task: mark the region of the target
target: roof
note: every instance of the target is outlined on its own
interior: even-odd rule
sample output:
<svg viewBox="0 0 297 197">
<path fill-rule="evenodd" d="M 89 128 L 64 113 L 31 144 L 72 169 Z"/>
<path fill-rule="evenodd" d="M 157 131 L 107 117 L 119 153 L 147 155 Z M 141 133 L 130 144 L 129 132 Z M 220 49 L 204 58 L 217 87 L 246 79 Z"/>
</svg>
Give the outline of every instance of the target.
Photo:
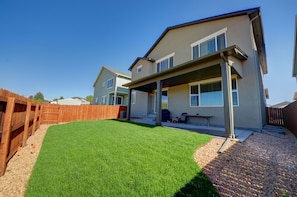
<svg viewBox="0 0 297 197">
<path fill-rule="evenodd" d="M 149 58 L 148 56 L 152 51 L 159 43 L 165 36 L 169 31 L 185 27 L 199 24 L 212 21 L 234 17 L 244 15 L 248 15 L 251 20 L 253 20 L 254 28 L 258 28 L 256 34 L 254 31 L 257 46 L 259 50 L 257 51 L 262 54 L 258 55 L 263 57 L 262 58 L 260 57 L 261 65 L 262 65 L 263 73 L 267 73 L 267 68 L 266 53 L 264 41 L 264 37 L 262 23 L 260 17 L 260 8 L 258 7 L 256 8 L 248 9 L 229 13 L 215 16 L 197 20 L 169 27 L 165 29 L 165 30 L 152 46 L 147 52 L 144 56 L 144 58 Z M 139 59 L 138 57 L 129 68 L 130 71 L 136 63 Z"/>
<path fill-rule="evenodd" d="M 214 63 L 214 61 L 219 59 L 219 62 L 221 62 L 222 54 L 225 56 L 232 56 L 241 61 L 246 61 L 248 57 L 237 45 L 232 45 L 232 46 L 225 48 L 210 54 L 204 56 L 175 66 L 169 69 L 164 70 L 161 72 L 157 72 L 151 75 L 140 78 L 123 85 L 123 86 L 142 91 L 151 92 L 156 88 L 156 83 L 155 83 L 158 79 L 163 78 L 163 87 L 169 87 L 187 83 L 195 82 L 198 78 L 202 78 L 206 79 L 205 76 L 206 75 L 213 77 L 221 74 L 220 63 Z M 205 62 L 212 62 L 210 66 L 205 66 Z M 232 67 L 233 72 L 238 74 L 235 67 Z M 199 64 L 204 66 L 196 68 Z"/>
<path fill-rule="evenodd" d="M 270 106 L 276 108 L 283 108 L 290 104 L 292 102 L 285 101 L 280 103 Z"/>
<path fill-rule="evenodd" d="M 100 77 L 104 69 L 105 69 L 117 75 L 121 76 L 125 78 L 131 79 L 131 74 L 120 71 L 106 66 L 102 66 L 102 67 L 93 85 L 94 88 L 95 86 L 95 85 Z"/>
<path fill-rule="evenodd" d="M 297 78 L 297 17 L 296 15 L 295 22 L 295 38 L 294 47 L 293 62 L 293 69 L 292 76 Z"/>
</svg>

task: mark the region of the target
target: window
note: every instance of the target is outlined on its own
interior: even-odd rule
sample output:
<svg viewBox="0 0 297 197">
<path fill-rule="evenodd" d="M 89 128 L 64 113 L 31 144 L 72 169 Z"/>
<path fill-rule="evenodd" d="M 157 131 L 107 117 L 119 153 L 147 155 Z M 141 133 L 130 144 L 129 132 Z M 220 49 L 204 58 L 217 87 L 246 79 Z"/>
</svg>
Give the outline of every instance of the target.
<svg viewBox="0 0 297 197">
<path fill-rule="evenodd" d="M 169 55 L 157 61 L 156 60 L 157 68 L 157 72 L 161 72 L 162 71 L 173 67 L 173 59 L 174 53 L 173 53 Z"/>
<path fill-rule="evenodd" d="M 98 104 L 99 99 L 100 98 L 96 97 L 94 103 L 94 104 Z"/>
<path fill-rule="evenodd" d="M 134 90 L 131 95 L 131 104 L 136 104 L 136 93 Z"/>
<path fill-rule="evenodd" d="M 238 96 L 237 81 L 238 80 L 232 79 L 232 94 L 233 104 L 234 106 L 238 106 L 239 105 Z"/>
<path fill-rule="evenodd" d="M 142 71 L 142 65 L 139 65 L 137 68 L 137 73 L 143 72 Z"/>
<path fill-rule="evenodd" d="M 108 96 L 102 96 L 101 99 L 101 103 L 102 105 L 106 105 L 106 97 Z"/>
<path fill-rule="evenodd" d="M 197 85 L 193 85 L 192 87 L 191 85 L 190 98 L 191 106 L 199 106 L 199 86 Z"/>
<path fill-rule="evenodd" d="M 107 88 L 109 88 L 113 87 L 113 77 L 111 80 L 110 78 L 107 82 Z"/>
<path fill-rule="evenodd" d="M 116 99 L 116 103 L 114 104 L 118 105 L 122 105 L 122 103 L 123 97 L 119 96 L 117 96 Z M 112 105 L 114 102 L 114 95 L 112 98 Z"/>
<path fill-rule="evenodd" d="M 192 52 L 192 58 L 193 60 L 203 56 L 214 52 L 222 49 L 226 47 L 226 32 L 227 28 L 225 28 L 221 30 L 202 39 L 198 41 L 191 44 Z"/>
<path fill-rule="evenodd" d="M 200 106 L 223 106 L 223 101 L 222 82 L 220 81 L 212 81 L 214 82 L 201 83 L 190 85 L 190 105 L 191 107 Z M 239 106 L 238 97 L 237 81 L 236 79 L 232 79 L 232 93 L 233 105 L 235 106 Z"/>
</svg>

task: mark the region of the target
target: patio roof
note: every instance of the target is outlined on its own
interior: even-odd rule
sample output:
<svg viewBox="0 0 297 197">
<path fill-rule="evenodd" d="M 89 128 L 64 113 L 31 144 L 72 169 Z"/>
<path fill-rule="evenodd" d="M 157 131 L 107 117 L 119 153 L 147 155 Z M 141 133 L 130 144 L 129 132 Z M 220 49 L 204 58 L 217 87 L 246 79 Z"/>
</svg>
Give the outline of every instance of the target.
<svg viewBox="0 0 297 197">
<path fill-rule="evenodd" d="M 194 60 L 189 61 L 166 70 L 142 78 L 123 85 L 129 88 L 146 92 L 151 92 L 156 89 L 156 80 L 162 80 L 163 85 L 161 86 L 164 88 L 183 84 L 190 83 L 195 81 L 208 79 L 210 78 L 221 77 L 221 69 L 220 64 L 222 60 L 221 54 L 223 53 L 225 57 L 229 57 L 235 61 L 245 61 L 248 57 L 238 46 L 234 45 L 229 47 L 215 52 Z M 233 64 L 232 69 L 232 74 L 236 74 L 240 77 L 242 77 L 241 65 Z"/>
</svg>

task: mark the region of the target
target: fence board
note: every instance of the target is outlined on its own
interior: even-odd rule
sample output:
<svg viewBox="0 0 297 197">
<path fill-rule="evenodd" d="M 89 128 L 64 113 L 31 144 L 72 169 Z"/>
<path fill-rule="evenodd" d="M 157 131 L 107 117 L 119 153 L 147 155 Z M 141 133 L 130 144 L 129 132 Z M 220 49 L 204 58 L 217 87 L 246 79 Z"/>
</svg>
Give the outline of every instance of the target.
<svg viewBox="0 0 297 197">
<path fill-rule="evenodd" d="M 9 153 L 9 147 L 10 141 L 9 143 L 11 131 L 11 123 L 13 111 L 14 111 L 15 99 L 14 97 L 9 97 L 7 101 L 6 111 L 5 114 L 3 127 L 3 131 L 1 139 L 1 145 L 2 143 L 1 150 L 2 150 L 0 156 L 0 176 L 4 175 L 6 168 L 7 160 L 7 156 Z"/>
<path fill-rule="evenodd" d="M 284 108 L 284 117 L 285 127 L 288 129 L 297 137 L 297 101 L 294 102 L 288 105 Z"/>
<path fill-rule="evenodd" d="M 278 108 L 266 107 L 266 111 L 267 123 L 271 125 L 284 126 L 284 117 L 283 110 L 282 108 Z"/>
<path fill-rule="evenodd" d="M 37 104 L 33 101 L 24 97 L 0 88 L 0 142 L 0 177 L 4 174 L 8 160 L 15 154 L 19 146 L 24 146 L 27 139 L 32 133 L 34 131 L 39 128 L 40 122 L 40 111 Z M 37 123 L 34 129 L 33 126 L 35 121 Z"/>
<path fill-rule="evenodd" d="M 115 119 L 119 118 L 120 113 L 120 109 L 122 111 L 126 111 L 128 107 L 124 106 L 117 106 L 95 105 L 82 105 L 78 106 L 70 105 L 62 105 L 48 104 L 44 104 L 43 106 L 42 119 L 42 124 L 49 124 L 63 122 L 67 122 L 83 120 L 94 120 L 111 119 Z"/>
</svg>

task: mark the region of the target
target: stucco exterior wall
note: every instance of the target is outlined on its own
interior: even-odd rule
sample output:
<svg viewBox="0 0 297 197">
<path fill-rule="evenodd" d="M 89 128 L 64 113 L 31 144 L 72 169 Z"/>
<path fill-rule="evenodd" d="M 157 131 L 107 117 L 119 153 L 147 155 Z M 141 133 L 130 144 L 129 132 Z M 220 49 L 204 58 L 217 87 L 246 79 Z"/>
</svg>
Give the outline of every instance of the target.
<svg viewBox="0 0 297 197">
<path fill-rule="evenodd" d="M 263 77 L 259 63 L 256 49 L 254 44 L 250 21 L 247 15 L 243 15 L 199 24 L 176 29 L 169 31 L 147 57 L 157 60 L 174 52 L 174 66 L 191 60 L 191 44 L 209 35 L 226 28 L 226 38 L 227 46 L 237 45 L 241 49 L 248 55 L 248 59 L 242 63 L 242 78 L 238 77 L 238 90 L 239 106 L 234 107 L 234 119 L 235 127 L 244 128 L 250 128 L 256 130 L 260 130 L 265 123 L 265 105 Z M 179 117 L 182 112 L 186 112 L 190 114 L 212 115 L 214 116 L 211 120 L 211 124 L 220 126 L 224 125 L 224 111 L 223 107 L 190 107 L 189 100 L 189 84 L 182 85 L 168 88 L 168 105 L 173 117 Z M 143 75 L 149 75 L 156 72 L 156 63 L 147 64 L 144 71 L 144 62 L 140 61 L 132 68 L 132 80 L 138 79 L 143 76 L 136 76 L 135 72 L 138 65 L 143 64 Z M 205 119 L 195 119 L 192 123 L 205 123 Z M 201 80 L 197 77 L 197 81 Z"/>
<path fill-rule="evenodd" d="M 148 113 L 148 93 L 139 91 L 136 91 L 136 102 L 131 104 L 131 117 L 134 118 L 141 118 L 145 117 Z"/>
<path fill-rule="evenodd" d="M 135 80 L 139 79 L 146 76 L 151 75 L 153 72 L 154 74 L 153 67 L 154 69 L 154 64 L 151 62 L 147 60 L 141 59 L 140 59 L 132 69 L 131 71 L 132 73 L 132 81 Z M 142 70 L 141 72 L 137 72 L 137 70 L 138 66 L 142 66 Z"/>
</svg>

